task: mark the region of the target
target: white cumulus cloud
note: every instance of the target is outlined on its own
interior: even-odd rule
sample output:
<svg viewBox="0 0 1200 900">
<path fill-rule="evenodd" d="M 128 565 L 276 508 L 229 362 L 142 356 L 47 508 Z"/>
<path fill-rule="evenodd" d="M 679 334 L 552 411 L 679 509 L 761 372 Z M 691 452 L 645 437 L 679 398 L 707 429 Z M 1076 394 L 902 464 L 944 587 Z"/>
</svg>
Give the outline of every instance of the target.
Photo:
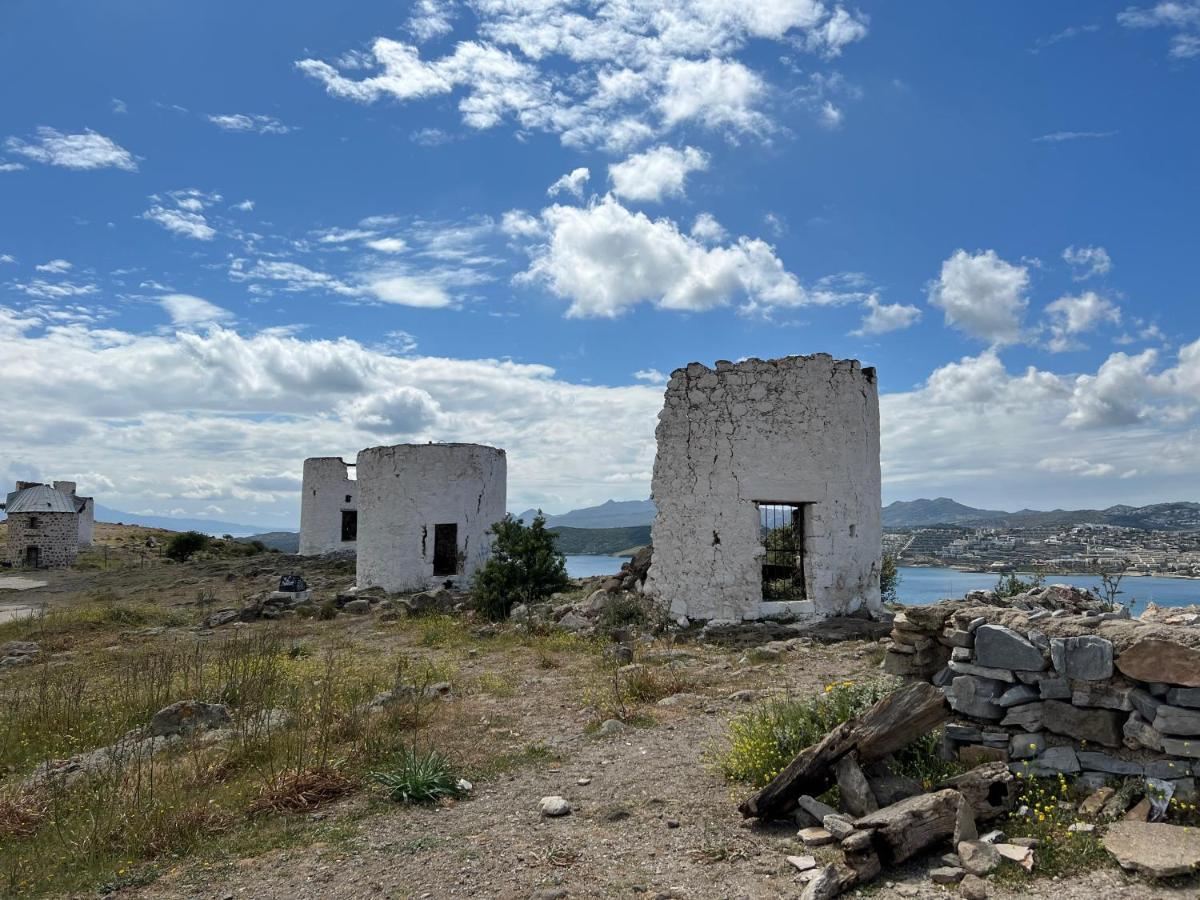
<svg viewBox="0 0 1200 900">
<path fill-rule="evenodd" d="M 1024 313 L 1028 306 L 1026 294 L 1029 284 L 1029 274 L 1027 268 L 1007 263 L 993 249 L 972 254 L 959 249 L 950 258 L 943 262 L 939 278 L 930 286 L 929 303 L 943 310 L 946 324 L 957 328 L 971 336 L 995 345 L 1014 343 L 1020 339 Z"/>
<path fill-rule="evenodd" d="M 707 170 L 709 163 L 709 156 L 699 149 L 689 146 L 681 150 L 665 146 L 661 146 L 632 155 L 623 161 L 609 166 L 609 173 L 614 193 L 626 199 L 647 202 L 657 202 L 666 197 L 683 195 L 687 178 L 690 172 Z"/>
</svg>

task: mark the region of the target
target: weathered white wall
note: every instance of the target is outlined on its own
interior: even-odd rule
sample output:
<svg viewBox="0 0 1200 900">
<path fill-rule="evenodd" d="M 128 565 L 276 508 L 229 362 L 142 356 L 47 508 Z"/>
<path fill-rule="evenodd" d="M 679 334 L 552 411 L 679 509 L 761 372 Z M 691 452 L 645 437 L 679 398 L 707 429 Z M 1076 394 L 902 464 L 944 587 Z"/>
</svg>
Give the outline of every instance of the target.
<svg viewBox="0 0 1200 900">
<path fill-rule="evenodd" d="M 84 505 L 78 516 L 78 543 L 81 548 L 92 546 L 94 541 L 94 529 L 95 525 L 94 508 L 94 498 L 78 498 L 84 501 Z"/>
<path fill-rule="evenodd" d="M 357 585 L 362 588 L 378 586 L 392 592 L 424 589 L 448 580 L 433 574 L 435 524 L 458 524 L 459 573 L 451 579 L 463 584 L 488 557 L 491 540 L 488 529 L 506 515 L 506 458 L 503 450 L 474 444 L 425 444 L 366 448 L 357 456 L 359 521 L 357 567 Z"/>
<path fill-rule="evenodd" d="M 40 551 L 40 566 L 45 567 L 66 567 L 74 563 L 78 549 L 78 516 L 74 513 L 39 512 L 35 514 L 29 513 L 16 513 L 8 515 L 8 559 L 15 566 L 24 566 L 27 547 L 36 546 Z M 38 523 L 36 528 L 29 527 L 34 520 Z"/>
<path fill-rule="evenodd" d="M 300 555 L 308 556 L 356 549 L 356 541 L 343 542 L 341 538 L 342 510 L 357 510 L 357 482 L 349 477 L 349 465 L 337 457 L 307 458 L 304 463 L 302 485 Z"/>
<path fill-rule="evenodd" d="M 94 532 L 94 499 L 77 496 L 77 482 L 60 480 L 53 482 L 53 487 L 62 493 L 82 503 L 78 516 L 78 547 L 89 547 L 93 544 Z"/>
<path fill-rule="evenodd" d="M 652 529 L 653 557 L 645 591 L 668 603 L 675 617 L 722 621 L 757 618 L 780 611 L 762 602 L 762 550 L 756 501 L 811 504 L 806 521 L 805 562 L 808 604 L 794 611 L 826 616 L 880 608 L 881 511 L 878 398 L 874 369 L 861 369 L 859 362 L 818 355 L 764 361 L 753 358 L 738 364 L 722 361 L 712 369 L 696 362 L 672 373 L 656 433 L 658 445 L 651 490 L 658 512 Z"/>
</svg>

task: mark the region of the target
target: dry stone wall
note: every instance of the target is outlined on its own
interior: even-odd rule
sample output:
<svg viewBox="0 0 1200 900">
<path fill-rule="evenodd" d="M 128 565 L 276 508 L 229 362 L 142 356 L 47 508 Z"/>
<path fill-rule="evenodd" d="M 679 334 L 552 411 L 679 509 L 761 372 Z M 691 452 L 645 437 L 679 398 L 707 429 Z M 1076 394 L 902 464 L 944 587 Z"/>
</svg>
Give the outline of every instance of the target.
<svg viewBox="0 0 1200 900">
<path fill-rule="evenodd" d="M 990 592 L 974 592 L 963 599 L 907 609 L 896 616 L 884 661 L 885 672 L 928 680 L 944 688 L 948 702 L 960 720 L 947 726 L 945 752 L 969 761 L 1003 760 L 1019 773 L 1076 775 L 1095 781 L 1114 776 L 1138 776 L 1163 782 L 1167 793 L 1181 799 L 1194 799 L 1200 767 L 1200 628 L 1131 619 L 1126 610 L 1113 610 L 1087 591 L 1054 584 L 1003 601 Z"/>
<path fill-rule="evenodd" d="M 36 514 L 18 513 L 8 515 L 8 560 L 15 566 L 25 566 L 29 547 L 37 548 L 38 565 L 42 567 L 65 567 L 73 564 L 77 555 L 79 543 L 78 521 L 75 513 L 40 512 Z"/>
<path fill-rule="evenodd" d="M 658 510 L 652 530 L 654 554 L 645 591 L 666 604 L 677 619 L 735 622 L 787 612 L 825 616 L 878 610 L 881 525 L 878 401 L 874 369 L 862 369 L 857 361 L 818 355 L 771 360 L 719 361 L 713 369 L 696 362 L 672 373 L 656 433 L 658 448 L 651 491 Z M 764 556 L 758 503 L 803 505 L 805 598 L 786 611 L 763 597 L 762 570 Z"/>
</svg>

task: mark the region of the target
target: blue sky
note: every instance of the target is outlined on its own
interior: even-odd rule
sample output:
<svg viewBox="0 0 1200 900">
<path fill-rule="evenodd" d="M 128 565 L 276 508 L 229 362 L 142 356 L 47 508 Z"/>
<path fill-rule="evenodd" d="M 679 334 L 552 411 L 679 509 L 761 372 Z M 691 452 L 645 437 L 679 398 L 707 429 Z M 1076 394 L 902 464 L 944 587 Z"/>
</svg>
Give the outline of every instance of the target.
<svg viewBox="0 0 1200 900">
<path fill-rule="evenodd" d="M 1104 505 L 1195 498 L 1200 491 L 1200 318 L 1195 260 L 1200 202 L 1200 3 L 817 3 L 810 0 L 644 0 L 193 4 L 14 2 L 0 11 L 0 75 L 9 86 L 0 129 L 0 378 L 9 388 L 0 477 L 75 477 L 110 507 L 277 524 L 296 522 L 300 460 L 406 440 L 481 440 L 510 450 L 510 507 L 567 507 L 647 495 L 663 376 L 686 362 L 818 352 L 862 359 L 881 373 L 885 501 L 944 494 L 987 507 Z"/>
</svg>

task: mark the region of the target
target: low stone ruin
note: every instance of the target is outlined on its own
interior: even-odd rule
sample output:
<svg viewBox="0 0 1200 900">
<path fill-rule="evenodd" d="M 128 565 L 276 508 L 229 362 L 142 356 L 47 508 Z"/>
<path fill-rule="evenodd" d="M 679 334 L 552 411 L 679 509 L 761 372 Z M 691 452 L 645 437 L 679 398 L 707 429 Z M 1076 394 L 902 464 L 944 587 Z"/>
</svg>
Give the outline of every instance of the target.
<svg viewBox="0 0 1200 900">
<path fill-rule="evenodd" d="M 908 609 L 896 616 L 884 663 L 884 671 L 930 681 L 944 688 L 950 705 L 963 721 L 946 726 L 946 754 L 969 760 L 999 760 L 1037 776 L 1051 774 L 1080 775 L 1097 783 L 1110 776 L 1137 776 L 1161 782 L 1154 787 L 1184 801 L 1195 798 L 1200 756 L 1200 628 L 1130 618 L 1126 609 L 1113 610 L 1089 592 L 1065 586 L 1048 586 L 1002 600 L 990 592 L 973 592 L 963 599 Z"/>
<path fill-rule="evenodd" d="M 979 828 L 1011 812 L 1018 796 L 1016 777 L 1003 762 L 986 763 L 927 789 L 917 781 L 892 774 L 888 764 L 890 756 L 943 722 L 951 712 L 940 689 L 919 681 L 888 695 L 866 712 L 839 725 L 818 743 L 804 750 L 777 777 L 738 807 L 744 816 L 767 820 L 791 817 L 802 826 L 797 836 L 809 847 L 837 846 L 841 860 L 819 867 L 814 856 L 795 856 L 788 859 L 806 883 L 803 900 L 825 900 L 881 876 L 885 867 L 901 864 L 946 842 L 956 851 L 948 864 L 930 874 L 939 884 L 963 883 L 965 897 L 987 889 L 975 883 L 1006 859 L 1030 869 L 1033 865 L 1032 842 L 1017 839 L 1007 844 L 999 832 L 981 833 Z M 839 790 L 840 811 L 816 799 L 836 783 Z"/>
</svg>

